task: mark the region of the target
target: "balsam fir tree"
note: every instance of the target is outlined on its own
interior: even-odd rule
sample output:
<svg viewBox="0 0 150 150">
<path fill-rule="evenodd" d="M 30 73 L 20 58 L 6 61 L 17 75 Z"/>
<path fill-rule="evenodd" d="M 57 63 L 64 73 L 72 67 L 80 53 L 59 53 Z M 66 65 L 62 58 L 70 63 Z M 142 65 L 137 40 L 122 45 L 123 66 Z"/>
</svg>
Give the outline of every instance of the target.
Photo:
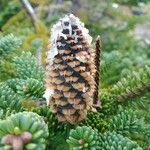
<svg viewBox="0 0 150 150">
<path fill-rule="evenodd" d="M 91 46 L 87 39 L 90 35 L 86 34 L 81 38 L 81 33 L 87 33 L 85 28 L 79 28 L 69 36 L 66 32 L 71 30 L 65 30 L 65 19 L 74 17 L 72 21 L 68 20 L 70 28 L 72 30 L 72 25 L 76 24 L 75 20 L 79 21 L 76 17 L 67 16 L 61 20 L 63 25 L 58 31 L 61 36 L 52 36 L 56 40 L 53 44 L 54 48 L 58 48 L 57 54 L 53 53 L 49 49 L 48 53 L 51 53 L 52 58 L 47 61 L 46 70 L 44 72 L 44 67 L 38 64 L 35 57 L 29 52 L 24 52 L 10 60 L 11 69 L 15 71 L 12 78 L 3 79 L 0 83 L 0 149 L 21 150 L 25 149 L 36 150 L 42 150 L 46 149 L 55 150 L 76 150 L 80 149 L 85 150 L 94 150 L 98 149 L 107 150 L 114 149 L 140 150 L 142 149 L 146 150 L 150 149 L 150 145 L 149 141 L 150 137 L 150 128 L 149 113 L 150 115 L 149 99 L 150 67 L 146 66 L 138 70 L 129 73 L 128 76 L 122 79 L 113 85 L 99 90 L 101 103 L 101 108 L 94 112 L 86 107 L 81 108 L 80 102 L 82 102 L 87 106 L 92 107 L 96 88 L 96 71 L 99 71 L 97 66 L 95 66 L 98 58 L 94 55 L 99 54 Z M 18 37 L 6 35 L 0 39 L 1 62 L 5 59 L 3 54 L 9 54 L 13 55 L 18 47 L 20 47 L 20 42 L 13 42 Z M 77 92 L 80 92 L 81 83 L 87 83 L 80 81 L 85 81 L 80 74 L 86 74 L 87 72 L 88 76 L 85 76 L 88 85 L 94 89 L 87 91 L 92 93 L 82 101 L 82 97 L 79 93 L 79 98 L 75 97 L 74 91 L 68 91 L 66 83 L 69 81 L 74 81 L 77 87 Z M 68 97 L 73 94 L 74 101 L 79 100 L 77 107 L 72 107 L 71 111 L 65 111 L 65 108 L 61 104 L 60 110 L 57 104 L 61 100 L 59 95 L 55 94 L 55 92 L 61 92 L 68 96 L 63 103 L 71 104 Z M 43 97 L 45 89 L 45 73 L 46 72 L 46 87 L 52 87 L 54 94 L 54 96 L 58 96 L 56 101 L 48 99 L 48 104 L 51 106 L 46 106 L 46 101 Z M 81 67 L 86 67 L 82 63 L 82 56 L 85 56 L 88 70 L 85 70 Z M 74 119 L 65 117 L 72 111 L 78 117 Z M 84 116 L 80 121 L 80 115 L 75 113 L 80 108 L 84 114 Z M 72 53 L 77 50 L 81 54 L 77 57 L 80 60 L 74 60 L 77 53 L 73 56 Z M 56 116 L 62 111 L 63 121 Z M 70 55 L 64 61 L 63 57 L 67 55 Z M 63 79 L 60 78 L 59 72 L 62 73 Z M 81 89 L 83 90 L 84 88 L 89 87 L 84 85 Z M 57 55 L 60 51 L 62 57 Z M 49 84 L 57 85 L 55 88 Z M 79 43 L 78 38 L 84 43 Z M 78 74 L 78 76 L 73 76 L 73 73 Z M 47 94 L 53 96 L 52 92 Z M 69 64 L 73 67 L 68 68 Z M 104 68 L 103 63 L 102 64 L 101 68 Z M 60 71 L 63 67 L 64 71 Z M 72 61 L 69 62 L 70 57 Z M 62 31 L 64 32 L 62 37 Z M 84 52 L 84 55 L 80 55 Z M 56 72 L 54 69 L 55 65 Z M 68 38 L 63 38 L 63 36 Z"/>
</svg>

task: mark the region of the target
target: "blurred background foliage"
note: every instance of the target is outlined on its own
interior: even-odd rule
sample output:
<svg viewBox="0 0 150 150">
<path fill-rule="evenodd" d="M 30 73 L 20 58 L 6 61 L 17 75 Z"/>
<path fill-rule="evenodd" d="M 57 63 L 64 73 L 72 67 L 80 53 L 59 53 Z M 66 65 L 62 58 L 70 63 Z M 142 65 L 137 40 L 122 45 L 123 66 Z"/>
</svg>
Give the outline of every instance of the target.
<svg viewBox="0 0 150 150">
<path fill-rule="evenodd" d="M 12 33 L 17 36 L 22 40 L 22 46 L 13 55 L 19 55 L 21 51 L 29 51 L 34 54 L 35 54 L 39 62 L 40 63 L 45 64 L 45 51 L 46 51 L 50 34 L 50 30 L 53 24 L 61 17 L 68 13 L 73 13 L 81 19 L 89 30 L 93 38 L 93 47 L 94 45 L 95 39 L 98 34 L 101 36 L 102 42 L 101 74 L 101 86 L 105 88 L 117 82 L 120 78 L 124 77 L 133 70 L 136 70 L 146 65 L 150 65 L 149 56 L 150 58 L 150 22 L 150 1 L 148 0 L 103 0 L 41 0 L 29 0 L 30 3 L 34 10 L 36 17 L 39 19 L 33 25 L 32 18 L 28 14 L 24 8 L 20 0 L 0 0 L 0 35 L 5 35 L 9 33 Z M 1 77 L 1 81 L 11 77 L 14 74 L 10 63 L 13 56 L 10 56 L 10 58 L 5 59 L 5 64 L 3 60 L 0 64 L 1 72 L 2 73 Z"/>
</svg>

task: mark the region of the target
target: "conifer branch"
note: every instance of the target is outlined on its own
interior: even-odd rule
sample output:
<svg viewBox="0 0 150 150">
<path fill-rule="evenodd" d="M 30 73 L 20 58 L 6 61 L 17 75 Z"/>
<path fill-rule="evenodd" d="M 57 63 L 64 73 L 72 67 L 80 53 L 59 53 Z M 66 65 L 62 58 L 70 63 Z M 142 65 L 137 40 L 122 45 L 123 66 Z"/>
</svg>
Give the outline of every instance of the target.
<svg viewBox="0 0 150 150">
<path fill-rule="evenodd" d="M 130 110 L 132 109 L 128 110 L 124 110 L 120 105 L 119 108 L 118 114 L 112 117 L 109 122 L 110 122 L 109 125 L 109 129 L 110 131 L 114 131 L 118 133 L 132 138 L 135 139 L 145 140 L 145 136 L 148 135 L 150 135 L 150 126 L 144 122 L 144 117 L 139 119 L 135 112 L 136 111 Z"/>
<path fill-rule="evenodd" d="M 119 149 L 126 149 L 131 150 L 133 149 L 142 150 L 142 149 L 137 143 L 132 141 L 126 137 L 123 136 L 114 132 L 106 132 L 103 134 L 99 133 L 97 130 L 93 130 L 91 127 L 83 126 L 81 127 L 77 127 L 76 129 L 72 129 L 70 132 L 69 138 L 67 139 L 67 143 L 70 145 L 71 149 L 80 149 L 85 150 L 83 149 L 94 150 L 92 149 L 98 150 L 102 149 L 107 150 L 114 149 L 112 150 Z"/>
<path fill-rule="evenodd" d="M 5 82 L 1 82 L 3 83 L 0 83 L 0 109 L 6 110 L 4 111 L 6 112 L 9 108 L 12 112 L 12 110 L 21 111 L 22 109 L 21 101 L 21 97 L 18 95 L 8 86 L 7 85 Z"/>
<path fill-rule="evenodd" d="M 117 84 L 112 87 L 111 92 L 118 100 L 118 101 L 122 101 L 130 99 L 140 95 L 149 90 L 150 90 L 150 67 L 146 66 L 145 67 L 141 69 L 137 72 L 135 72 L 135 71 L 130 74 L 125 78 L 121 79 Z"/>
<path fill-rule="evenodd" d="M 6 56 L 14 51 L 22 44 L 21 40 L 12 34 L 9 34 L 5 36 L 0 39 L 0 57 L 5 56 Z"/>
<path fill-rule="evenodd" d="M 44 150 L 46 146 L 45 143 L 45 141 L 48 136 L 48 128 L 42 117 L 41 117 L 35 113 L 31 112 L 18 112 L 20 113 L 13 114 L 5 119 L 6 120 L 0 120 L 0 141 L 1 143 L 0 147 L 3 149 L 11 149 L 15 150 L 32 149 L 37 149 Z"/>
<path fill-rule="evenodd" d="M 25 80 L 29 78 L 37 79 L 38 80 L 42 82 L 43 82 L 45 74 L 44 76 L 44 69 L 38 64 L 37 63 L 36 58 L 29 52 L 25 53 L 27 52 L 24 52 L 20 55 L 22 56 L 18 56 L 13 59 L 13 64 L 14 62 L 17 72 L 17 76 L 21 79 L 25 79 Z"/>
</svg>

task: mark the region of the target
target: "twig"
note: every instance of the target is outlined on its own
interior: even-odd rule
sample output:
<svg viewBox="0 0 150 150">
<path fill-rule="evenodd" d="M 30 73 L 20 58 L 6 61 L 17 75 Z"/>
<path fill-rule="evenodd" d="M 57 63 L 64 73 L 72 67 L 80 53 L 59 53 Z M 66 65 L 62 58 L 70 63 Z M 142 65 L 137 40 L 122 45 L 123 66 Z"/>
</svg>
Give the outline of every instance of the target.
<svg viewBox="0 0 150 150">
<path fill-rule="evenodd" d="M 20 0 L 27 13 L 28 13 L 31 18 L 32 23 L 35 27 L 35 23 L 36 23 L 38 19 L 34 11 L 34 10 L 28 0 Z"/>
</svg>

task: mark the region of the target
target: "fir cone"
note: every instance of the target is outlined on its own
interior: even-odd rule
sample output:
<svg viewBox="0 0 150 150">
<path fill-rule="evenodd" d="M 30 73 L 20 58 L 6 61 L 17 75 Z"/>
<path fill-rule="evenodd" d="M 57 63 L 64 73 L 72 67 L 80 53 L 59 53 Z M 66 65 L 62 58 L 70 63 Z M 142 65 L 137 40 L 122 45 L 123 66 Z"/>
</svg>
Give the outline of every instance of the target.
<svg viewBox="0 0 150 150">
<path fill-rule="evenodd" d="M 92 37 L 88 33 L 88 31 L 80 21 L 78 18 L 71 14 L 59 20 L 58 23 L 53 26 L 51 33 L 50 43 L 50 47 L 47 53 L 46 80 L 46 91 L 45 95 L 47 100 L 48 105 L 50 105 L 51 111 L 57 114 L 58 120 L 62 122 L 68 122 L 74 124 L 79 122 L 85 119 L 88 110 L 92 109 L 94 94 L 97 86 L 95 80 L 96 71 L 95 62 L 95 50 L 91 48 Z"/>
</svg>

